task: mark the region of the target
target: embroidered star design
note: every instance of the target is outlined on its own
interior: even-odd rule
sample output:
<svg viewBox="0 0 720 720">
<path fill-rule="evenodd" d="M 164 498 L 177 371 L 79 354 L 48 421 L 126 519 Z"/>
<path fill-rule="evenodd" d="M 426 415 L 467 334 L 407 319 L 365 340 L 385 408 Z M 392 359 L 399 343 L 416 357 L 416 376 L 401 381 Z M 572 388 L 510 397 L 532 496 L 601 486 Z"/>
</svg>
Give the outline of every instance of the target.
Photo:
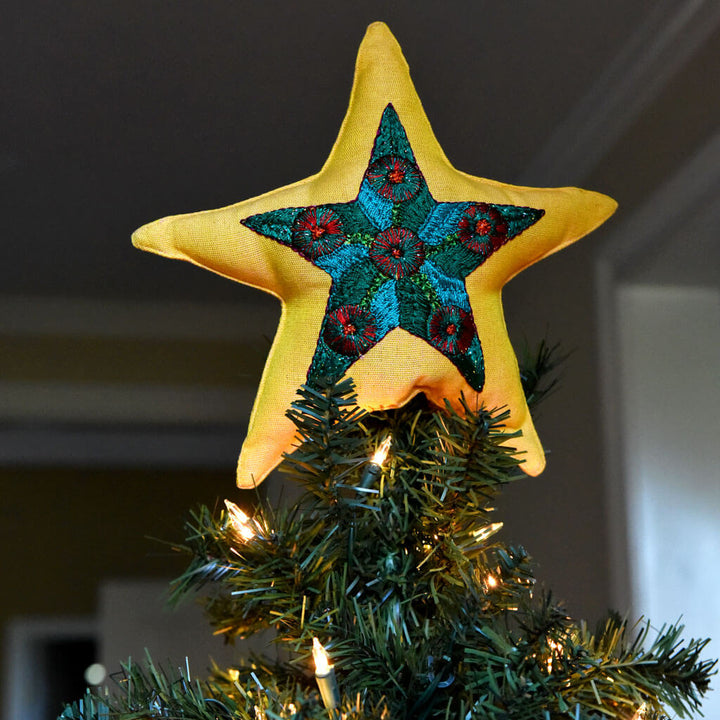
<svg viewBox="0 0 720 720">
<path fill-rule="evenodd" d="M 400 328 L 427 342 L 451 361 L 474 390 L 480 392 L 485 384 L 483 354 L 464 280 L 500 248 L 542 217 L 543 209 L 473 202 L 437 202 L 431 195 L 398 116 L 391 104 L 384 110 L 370 158 L 357 198 L 351 202 L 275 210 L 245 218 L 242 224 L 289 247 L 333 278 L 325 315 L 308 375 L 309 382 L 322 378 L 338 381 L 356 360 L 381 341 L 391 329 Z"/>
<path fill-rule="evenodd" d="M 333 149 L 319 174 L 225 208 L 163 218 L 140 228 L 132 235 L 135 246 L 167 257 L 186 260 L 224 276 L 268 292 L 281 299 L 282 315 L 255 401 L 238 465 L 238 486 L 251 487 L 261 481 L 296 443 L 295 427 L 285 415 L 300 385 L 321 375 L 354 377 L 359 406 L 371 410 L 400 407 L 420 391 L 441 408 L 446 401 L 462 412 L 461 395 L 471 407 L 508 408 L 507 430 L 521 432 L 512 441 L 528 474 L 536 475 L 544 468 L 544 454 L 525 403 L 516 360 L 505 329 L 500 290 L 514 275 L 593 230 L 615 210 L 615 202 L 606 196 L 574 188 L 547 189 L 518 187 L 466 174 L 452 167 L 436 140 L 413 85 L 401 49 L 385 24 L 370 25 L 359 51 L 349 107 Z"/>
</svg>

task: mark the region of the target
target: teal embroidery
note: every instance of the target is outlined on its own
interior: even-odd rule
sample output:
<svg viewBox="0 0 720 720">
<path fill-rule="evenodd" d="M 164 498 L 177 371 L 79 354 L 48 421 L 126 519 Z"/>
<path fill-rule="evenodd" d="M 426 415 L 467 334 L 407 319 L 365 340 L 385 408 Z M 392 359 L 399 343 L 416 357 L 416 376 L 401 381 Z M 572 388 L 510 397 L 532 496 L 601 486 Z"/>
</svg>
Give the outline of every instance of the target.
<svg viewBox="0 0 720 720">
<path fill-rule="evenodd" d="M 391 104 L 384 109 L 369 162 L 356 199 L 350 202 L 274 210 L 240 220 L 245 226 L 290 248 L 332 276 L 326 311 L 307 378 L 310 384 L 324 378 L 338 381 L 358 358 L 363 356 L 392 330 L 399 327 L 427 342 L 451 361 L 475 391 L 484 388 L 484 358 L 464 279 L 507 243 L 539 220 L 545 214 L 543 209 L 478 202 L 437 202 L 431 195 L 398 116 Z"/>
</svg>

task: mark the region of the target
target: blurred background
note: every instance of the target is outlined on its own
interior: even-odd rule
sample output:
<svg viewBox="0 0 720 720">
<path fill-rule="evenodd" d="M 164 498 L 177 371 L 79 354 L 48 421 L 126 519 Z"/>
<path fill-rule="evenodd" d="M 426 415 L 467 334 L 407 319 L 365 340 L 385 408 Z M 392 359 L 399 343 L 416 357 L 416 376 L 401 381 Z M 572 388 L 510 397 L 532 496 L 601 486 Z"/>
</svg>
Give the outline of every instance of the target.
<svg viewBox="0 0 720 720">
<path fill-rule="evenodd" d="M 129 235 L 138 226 L 165 215 L 224 206 L 317 173 L 329 153 L 346 110 L 357 48 L 370 21 L 385 20 L 404 49 L 417 89 L 441 145 L 458 170 L 515 184 L 588 187 L 616 197 L 621 209 L 600 231 L 524 272 L 505 287 L 504 304 L 509 332 L 518 351 L 547 337 L 572 352 L 560 388 L 542 407 L 537 429 L 549 454 L 546 473 L 513 484 L 502 501 L 505 538 L 524 545 L 538 562 L 538 576 L 576 617 L 594 622 L 610 607 L 661 623 L 683 617 L 690 635 L 720 637 L 718 558 L 720 554 L 720 237 L 720 5 L 710 0 L 607 0 L 603 3 L 446 1 L 355 2 L 251 0 L 71 0 L 5 0 L 1 30 L 0 217 L 0 616 L 4 716 L 10 720 L 55 718 L 59 699 L 81 694 L 87 665 L 100 660 L 109 668 L 149 647 L 160 659 L 195 649 L 194 671 L 203 675 L 208 651 L 220 659 L 226 648 L 201 646 L 208 633 L 191 606 L 172 616 L 163 608 L 163 589 L 184 563 L 162 540 L 179 540 L 188 507 L 225 498 L 249 502 L 234 486 L 234 467 L 258 381 L 280 312 L 275 299 L 201 270 L 133 250 Z M 720 716 L 717 698 L 705 704 L 707 717 Z M 279 493 L 282 480 L 271 478 L 268 492 Z"/>
</svg>

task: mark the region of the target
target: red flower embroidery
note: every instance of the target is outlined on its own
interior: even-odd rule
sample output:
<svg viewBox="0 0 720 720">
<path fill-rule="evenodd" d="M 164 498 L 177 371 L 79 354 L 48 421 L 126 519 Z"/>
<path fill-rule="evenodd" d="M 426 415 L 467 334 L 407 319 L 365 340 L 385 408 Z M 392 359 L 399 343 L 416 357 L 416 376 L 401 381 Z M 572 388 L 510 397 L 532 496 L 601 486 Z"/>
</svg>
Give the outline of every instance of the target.
<svg viewBox="0 0 720 720">
<path fill-rule="evenodd" d="M 360 357 L 376 343 L 377 328 L 373 315 L 357 305 L 346 305 L 338 308 L 328 314 L 324 325 L 323 336 L 326 343 L 330 348 L 343 355 L 350 357 Z"/>
<path fill-rule="evenodd" d="M 476 334 L 476 328 L 471 313 L 457 306 L 442 306 L 431 315 L 428 324 L 428 331 L 432 345 L 446 355 L 458 355 L 466 352 Z"/>
<path fill-rule="evenodd" d="M 379 233 L 373 241 L 368 253 L 371 260 L 384 275 L 397 279 L 414 274 L 419 270 L 425 259 L 425 251 L 424 244 L 411 230 L 404 228 L 390 228 Z"/>
<path fill-rule="evenodd" d="M 486 258 L 507 242 L 508 226 L 500 212 L 494 207 L 486 203 L 479 203 L 468 206 L 458 224 L 458 236 L 461 243 L 473 252 Z"/>
<path fill-rule="evenodd" d="M 309 259 L 314 260 L 335 250 L 343 244 L 346 240 L 341 219 L 332 209 L 312 206 L 303 210 L 296 218 L 291 231 L 292 245 L 300 254 Z"/>
<path fill-rule="evenodd" d="M 379 158 L 370 164 L 366 173 L 366 179 L 374 190 L 384 198 L 397 202 L 403 202 L 413 197 L 423 185 L 423 179 L 418 167 L 401 157 L 388 155 Z"/>
</svg>

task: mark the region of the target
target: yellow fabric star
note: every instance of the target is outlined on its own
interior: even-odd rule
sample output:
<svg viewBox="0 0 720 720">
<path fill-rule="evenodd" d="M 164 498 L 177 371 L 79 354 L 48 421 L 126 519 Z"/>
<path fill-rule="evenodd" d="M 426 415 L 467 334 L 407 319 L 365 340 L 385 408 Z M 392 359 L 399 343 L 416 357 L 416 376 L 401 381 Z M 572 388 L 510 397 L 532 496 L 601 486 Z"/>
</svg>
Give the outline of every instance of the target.
<svg viewBox="0 0 720 720">
<path fill-rule="evenodd" d="M 529 475 L 538 475 L 545 466 L 544 454 L 523 396 L 517 363 L 507 335 L 501 303 L 501 287 L 518 272 L 590 232 L 613 213 L 617 203 L 604 195 L 574 188 L 538 189 L 513 186 L 468 175 L 451 166 L 436 140 L 413 85 L 401 49 L 384 23 L 370 25 L 359 51 L 348 111 L 328 160 L 318 175 L 225 208 L 169 217 L 144 226 L 132 235 L 135 246 L 167 257 L 183 259 L 279 297 L 283 311 L 257 395 L 238 464 L 237 486 L 245 488 L 259 484 L 295 444 L 295 427 L 285 416 L 299 386 L 307 381 L 309 368 L 327 349 L 329 300 L 335 277 L 317 257 L 315 242 L 331 235 L 322 251 L 329 259 L 340 244 L 353 242 L 364 251 L 366 264 L 375 263 L 375 273 L 392 289 L 407 267 L 420 278 L 419 265 L 438 248 L 402 228 L 394 235 L 375 221 L 376 238 L 363 240 L 362 233 L 342 235 L 338 221 L 363 203 L 361 185 L 369 179 L 383 192 L 384 177 L 368 160 L 380 155 L 378 128 L 389 107 L 408 143 L 413 185 L 428 189 L 429 203 L 472 207 L 469 216 L 475 223 L 477 208 L 506 208 L 534 214 L 513 233 L 494 209 L 470 228 L 478 237 L 488 232 L 489 219 L 497 218 L 502 236 L 460 281 L 470 306 L 468 312 L 442 306 L 446 314 L 445 340 L 434 340 L 432 327 L 412 333 L 399 321 L 380 334 L 374 325 L 367 331 L 377 337 L 358 349 L 353 339 L 357 324 L 343 306 L 333 318 L 338 353 L 357 353 L 342 366 L 355 381 L 359 405 L 371 411 L 401 406 L 420 391 L 440 407 L 446 400 L 459 409 L 462 394 L 470 407 L 509 408 L 508 429 L 523 431 L 513 442 L 524 460 L 522 467 Z M 461 331 L 475 339 L 482 377 L 465 371 L 455 356 L 460 320 L 471 324 Z M 385 170 L 393 182 L 402 183 L 407 163 L 391 156 Z M 285 212 L 287 226 L 269 230 L 264 226 Z M 415 255 L 404 264 L 399 254 L 411 243 Z M 302 246 L 291 239 L 291 233 L 303 234 Z M 461 252 L 458 231 L 450 239 Z M 431 287 L 427 297 L 438 299 Z"/>
</svg>

